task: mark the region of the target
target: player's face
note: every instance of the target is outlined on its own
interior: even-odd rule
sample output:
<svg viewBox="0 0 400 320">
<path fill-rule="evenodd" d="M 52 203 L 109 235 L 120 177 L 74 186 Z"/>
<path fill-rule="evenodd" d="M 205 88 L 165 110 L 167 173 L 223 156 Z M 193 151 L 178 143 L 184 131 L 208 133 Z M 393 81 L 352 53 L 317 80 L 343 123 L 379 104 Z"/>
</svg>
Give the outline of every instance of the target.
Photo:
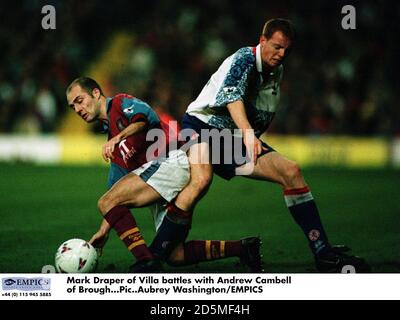
<svg viewBox="0 0 400 320">
<path fill-rule="evenodd" d="M 287 53 L 287 49 L 288 49 L 291 43 L 289 39 L 280 31 L 275 31 L 272 35 L 268 40 L 265 36 L 260 36 L 261 58 L 262 58 L 263 66 L 267 68 L 267 69 L 275 67 L 282 63 L 283 59 Z"/>
<path fill-rule="evenodd" d="M 89 94 L 78 85 L 74 85 L 67 95 L 67 100 L 70 107 L 84 120 L 89 123 L 94 121 L 98 118 L 100 111 L 100 103 L 99 99 L 100 95 L 98 90 L 94 89 L 92 94 Z"/>
</svg>

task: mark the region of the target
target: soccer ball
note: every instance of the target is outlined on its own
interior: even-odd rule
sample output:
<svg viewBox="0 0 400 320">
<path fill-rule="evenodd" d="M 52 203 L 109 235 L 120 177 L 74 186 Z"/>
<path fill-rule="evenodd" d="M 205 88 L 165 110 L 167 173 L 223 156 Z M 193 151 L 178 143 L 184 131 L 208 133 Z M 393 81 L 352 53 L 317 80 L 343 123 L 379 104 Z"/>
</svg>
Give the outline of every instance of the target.
<svg viewBox="0 0 400 320">
<path fill-rule="evenodd" d="M 97 265 L 98 260 L 98 256 L 95 248 L 90 244 L 86 241 L 81 239 L 71 239 L 64 242 L 58 249 L 56 253 L 55 260 L 55 265 L 58 273 L 89 273 L 94 271 Z"/>
</svg>

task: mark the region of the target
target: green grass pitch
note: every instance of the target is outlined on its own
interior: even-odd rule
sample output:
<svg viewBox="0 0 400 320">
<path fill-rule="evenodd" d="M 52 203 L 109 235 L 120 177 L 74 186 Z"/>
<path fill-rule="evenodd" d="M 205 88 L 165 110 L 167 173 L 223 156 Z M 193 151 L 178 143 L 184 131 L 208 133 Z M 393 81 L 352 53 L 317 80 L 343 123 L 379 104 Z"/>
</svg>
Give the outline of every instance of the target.
<svg viewBox="0 0 400 320">
<path fill-rule="evenodd" d="M 101 220 L 96 207 L 97 200 L 105 190 L 107 171 L 106 167 L 72 167 L 17 165 L 3 164 L 0 175 L 1 222 L 0 227 L 0 273 L 39 273 L 44 265 L 54 264 L 54 256 L 57 248 L 63 241 L 75 237 L 89 239 L 96 230 Z M 372 265 L 373 271 L 379 273 L 400 272 L 400 173 L 394 170 L 362 170 L 307 168 L 303 172 L 316 200 L 331 243 L 349 245 L 354 253 L 363 257 Z M 230 240 L 252 235 L 261 235 L 263 242 L 263 251 L 266 273 L 316 272 L 305 237 L 286 209 L 280 188 L 274 184 L 237 177 L 229 183 L 215 176 L 211 189 L 196 209 L 189 239 L 221 239 Z M 134 260 L 113 231 L 99 263 L 97 272 L 114 273 L 125 273 Z M 233 258 L 177 268 L 166 267 L 166 272 L 246 272 L 244 268 L 237 264 L 238 260 Z M 154 234 L 152 220 L 148 209 L 133 210 L 146 240 L 149 244 Z"/>
</svg>

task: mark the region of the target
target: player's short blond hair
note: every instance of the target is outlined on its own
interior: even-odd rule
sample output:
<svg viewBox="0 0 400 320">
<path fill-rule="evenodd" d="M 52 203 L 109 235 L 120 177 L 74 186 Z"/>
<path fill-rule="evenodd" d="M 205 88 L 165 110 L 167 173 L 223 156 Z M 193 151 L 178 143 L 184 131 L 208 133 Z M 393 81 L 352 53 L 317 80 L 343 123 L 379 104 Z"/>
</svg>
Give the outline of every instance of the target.
<svg viewBox="0 0 400 320">
<path fill-rule="evenodd" d="M 262 33 L 263 37 L 264 36 L 268 39 L 270 39 L 275 32 L 278 31 L 282 32 L 286 37 L 290 39 L 292 45 L 296 37 L 296 35 L 294 27 L 291 21 L 286 19 L 276 18 L 275 19 L 271 19 L 267 21 L 264 25 Z"/>
</svg>

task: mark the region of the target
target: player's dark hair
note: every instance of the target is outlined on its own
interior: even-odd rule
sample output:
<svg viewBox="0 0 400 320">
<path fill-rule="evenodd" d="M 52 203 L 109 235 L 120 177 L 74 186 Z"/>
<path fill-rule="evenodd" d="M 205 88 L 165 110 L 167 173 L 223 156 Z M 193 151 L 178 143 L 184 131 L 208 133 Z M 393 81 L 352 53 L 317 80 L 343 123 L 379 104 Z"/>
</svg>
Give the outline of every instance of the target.
<svg viewBox="0 0 400 320">
<path fill-rule="evenodd" d="M 291 46 L 292 46 L 294 42 L 296 37 L 296 33 L 293 25 L 291 21 L 286 19 L 276 18 L 277 19 L 272 19 L 267 21 L 264 25 L 262 33 L 263 37 L 264 36 L 268 39 L 270 39 L 275 32 L 278 31 L 282 32 L 291 42 Z"/>
<path fill-rule="evenodd" d="M 87 77 L 80 77 L 71 82 L 66 91 L 68 94 L 72 88 L 77 85 L 78 85 L 85 91 L 90 95 L 92 96 L 92 94 L 93 90 L 97 88 L 100 92 L 101 95 L 104 96 L 104 94 L 100 86 L 94 79 Z"/>
</svg>

